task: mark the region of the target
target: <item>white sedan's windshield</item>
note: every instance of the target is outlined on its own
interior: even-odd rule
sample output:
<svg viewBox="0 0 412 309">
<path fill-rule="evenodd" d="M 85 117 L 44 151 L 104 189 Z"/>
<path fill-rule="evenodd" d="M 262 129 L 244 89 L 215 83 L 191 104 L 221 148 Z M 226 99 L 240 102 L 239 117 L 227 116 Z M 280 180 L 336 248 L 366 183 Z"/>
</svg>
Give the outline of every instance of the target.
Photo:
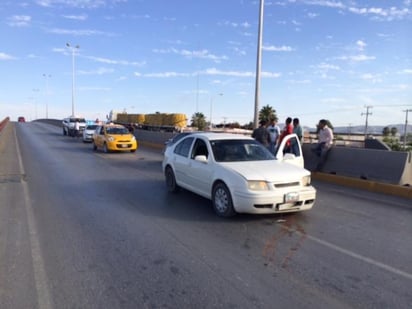
<svg viewBox="0 0 412 309">
<path fill-rule="evenodd" d="M 123 134 L 127 134 L 131 133 L 125 128 L 121 127 L 108 127 L 106 130 L 108 134 L 118 135 L 119 133 L 119 135 Z"/>
<path fill-rule="evenodd" d="M 273 160 L 275 159 L 274 155 L 269 152 L 266 148 L 254 140 L 245 139 L 247 140 L 217 140 L 211 141 L 211 145 L 214 157 L 217 162 L 225 162 L 248 161 Z"/>
</svg>

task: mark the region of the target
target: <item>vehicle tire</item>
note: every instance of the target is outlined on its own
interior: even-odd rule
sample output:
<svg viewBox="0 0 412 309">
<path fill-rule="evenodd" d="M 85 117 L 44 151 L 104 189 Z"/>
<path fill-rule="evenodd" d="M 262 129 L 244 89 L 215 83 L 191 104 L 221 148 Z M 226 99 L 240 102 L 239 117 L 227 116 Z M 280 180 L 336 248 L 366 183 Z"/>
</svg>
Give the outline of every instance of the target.
<svg viewBox="0 0 412 309">
<path fill-rule="evenodd" d="M 95 143 L 93 141 L 93 150 L 96 151 L 97 149 L 97 147 Z"/>
<path fill-rule="evenodd" d="M 136 149 L 132 149 L 132 150 L 129 151 L 133 153 L 136 152 Z"/>
<path fill-rule="evenodd" d="M 178 192 L 180 188 L 179 187 L 176 182 L 175 176 L 173 171 L 171 167 L 169 166 L 167 166 L 165 171 L 165 175 L 166 185 L 169 192 L 174 193 Z"/>
<path fill-rule="evenodd" d="M 109 153 L 109 150 L 106 143 L 103 144 L 103 149 L 104 153 Z"/>
<path fill-rule="evenodd" d="M 212 192 L 212 202 L 214 210 L 217 215 L 221 217 L 231 217 L 237 214 L 233 206 L 233 203 L 230 192 L 226 185 L 224 183 L 220 182 L 214 185 Z"/>
<path fill-rule="evenodd" d="M 66 130 L 63 128 L 63 135 L 66 136 L 67 134 Z"/>
</svg>

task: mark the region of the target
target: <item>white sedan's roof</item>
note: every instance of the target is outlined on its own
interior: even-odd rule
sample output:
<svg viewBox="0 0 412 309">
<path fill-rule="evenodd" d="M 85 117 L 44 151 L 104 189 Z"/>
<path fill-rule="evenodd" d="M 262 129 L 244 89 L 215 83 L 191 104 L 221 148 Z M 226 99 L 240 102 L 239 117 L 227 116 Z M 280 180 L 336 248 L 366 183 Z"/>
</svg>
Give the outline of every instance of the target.
<svg viewBox="0 0 412 309">
<path fill-rule="evenodd" d="M 232 140 L 237 139 L 235 140 L 248 139 L 253 139 L 253 138 L 247 135 L 231 133 L 227 133 L 209 132 L 198 132 L 200 133 L 195 133 L 188 136 L 202 136 L 210 140 Z"/>
</svg>

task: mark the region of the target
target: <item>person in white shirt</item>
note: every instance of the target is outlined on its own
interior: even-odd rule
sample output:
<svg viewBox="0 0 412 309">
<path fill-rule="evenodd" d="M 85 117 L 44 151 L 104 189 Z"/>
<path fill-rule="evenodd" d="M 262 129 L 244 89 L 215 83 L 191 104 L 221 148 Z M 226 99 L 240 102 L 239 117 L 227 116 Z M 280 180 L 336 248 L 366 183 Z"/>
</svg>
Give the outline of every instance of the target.
<svg viewBox="0 0 412 309">
<path fill-rule="evenodd" d="M 318 128 L 319 129 L 318 136 L 318 142 L 314 149 L 313 150 L 319 158 L 316 166 L 315 171 L 320 171 L 322 168 L 326 160 L 328 154 L 333 144 L 333 141 L 334 137 L 332 129 L 328 127 L 327 122 L 324 118 L 319 121 Z"/>
<path fill-rule="evenodd" d="M 275 154 L 276 149 L 278 140 L 280 135 L 280 129 L 275 119 L 271 119 L 270 124 L 267 128 L 268 133 L 269 131 L 270 139 L 269 149 L 273 155 L 274 154 Z"/>
<path fill-rule="evenodd" d="M 74 136 L 78 137 L 79 135 L 80 128 L 80 124 L 78 120 L 75 121 L 74 130 L 74 134 L 73 138 Z"/>
</svg>

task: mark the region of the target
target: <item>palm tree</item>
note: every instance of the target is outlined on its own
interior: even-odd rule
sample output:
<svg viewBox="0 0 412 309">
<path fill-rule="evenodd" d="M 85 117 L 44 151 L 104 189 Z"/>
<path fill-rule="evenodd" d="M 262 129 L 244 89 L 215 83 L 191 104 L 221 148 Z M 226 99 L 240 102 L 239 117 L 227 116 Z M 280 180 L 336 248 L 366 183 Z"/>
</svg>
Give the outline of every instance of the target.
<svg viewBox="0 0 412 309">
<path fill-rule="evenodd" d="M 273 119 L 278 122 L 278 118 L 276 114 L 276 110 L 274 110 L 272 106 L 266 105 L 267 106 L 263 106 L 259 113 L 259 120 L 264 120 L 268 122 L 272 119 Z"/>
<path fill-rule="evenodd" d="M 204 130 L 206 126 L 206 122 L 204 114 L 200 112 L 196 112 L 196 113 L 192 115 L 191 124 L 191 126 L 199 128 L 197 129 L 199 130 Z"/>
</svg>

